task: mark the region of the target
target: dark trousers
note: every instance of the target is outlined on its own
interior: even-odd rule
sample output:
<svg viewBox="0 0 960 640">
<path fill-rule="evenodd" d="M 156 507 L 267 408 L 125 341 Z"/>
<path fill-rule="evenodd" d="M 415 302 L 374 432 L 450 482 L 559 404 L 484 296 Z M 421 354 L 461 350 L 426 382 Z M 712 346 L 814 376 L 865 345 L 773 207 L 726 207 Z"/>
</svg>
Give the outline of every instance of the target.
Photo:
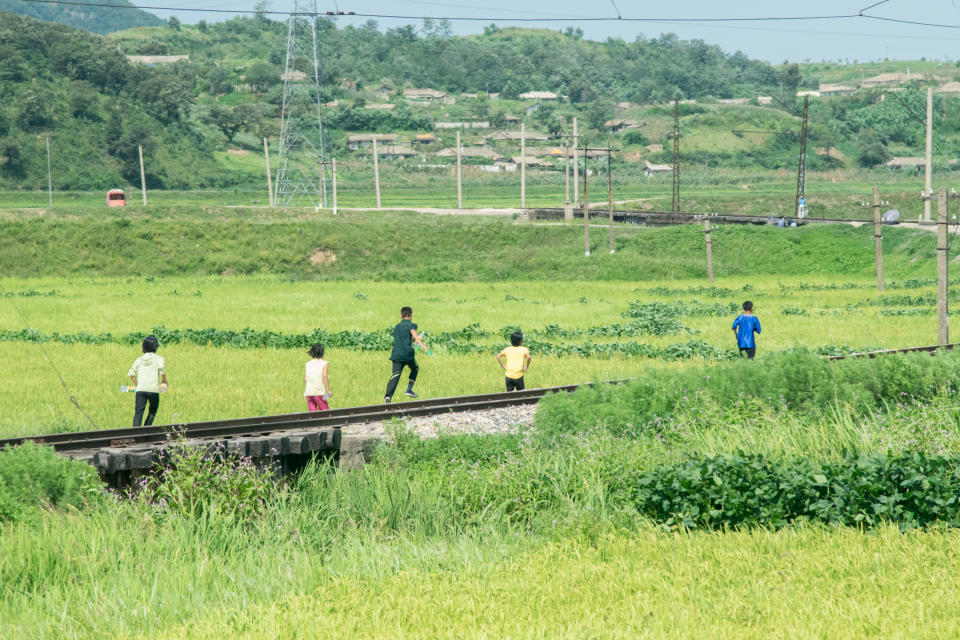
<svg viewBox="0 0 960 640">
<path fill-rule="evenodd" d="M 506 392 L 517 391 L 521 391 L 525 389 L 524 383 L 524 379 L 522 376 L 519 378 L 514 378 L 506 377 Z"/>
<path fill-rule="evenodd" d="M 133 427 L 140 427 L 144 410 L 149 404 L 146 420 L 143 426 L 150 426 L 153 422 L 159 406 L 159 393 L 138 391 L 135 395 L 135 412 L 133 420 Z"/>
<path fill-rule="evenodd" d="M 392 398 L 394 394 L 404 367 L 409 367 L 409 387 L 416 381 L 419 369 L 417 363 L 413 359 L 406 361 L 392 361 L 392 373 L 385 392 L 385 397 Z"/>
<path fill-rule="evenodd" d="M 754 359 L 756 352 L 756 347 L 752 348 L 740 348 L 740 354 L 741 356 L 745 354 L 748 359 Z"/>
</svg>

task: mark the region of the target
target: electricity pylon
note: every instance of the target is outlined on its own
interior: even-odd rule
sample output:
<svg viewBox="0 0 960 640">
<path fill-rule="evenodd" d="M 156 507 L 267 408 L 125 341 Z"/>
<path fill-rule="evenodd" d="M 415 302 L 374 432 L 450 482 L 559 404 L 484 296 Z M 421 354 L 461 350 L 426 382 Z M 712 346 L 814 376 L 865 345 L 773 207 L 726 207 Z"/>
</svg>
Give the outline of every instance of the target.
<svg viewBox="0 0 960 640">
<path fill-rule="evenodd" d="M 276 205 L 300 204 L 305 201 L 317 207 L 326 206 L 326 188 L 324 154 L 324 134 L 322 120 L 322 94 L 316 25 L 317 17 L 317 0 L 293 0 L 288 23 L 288 32 L 282 104 L 279 162 L 275 200 Z"/>
</svg>

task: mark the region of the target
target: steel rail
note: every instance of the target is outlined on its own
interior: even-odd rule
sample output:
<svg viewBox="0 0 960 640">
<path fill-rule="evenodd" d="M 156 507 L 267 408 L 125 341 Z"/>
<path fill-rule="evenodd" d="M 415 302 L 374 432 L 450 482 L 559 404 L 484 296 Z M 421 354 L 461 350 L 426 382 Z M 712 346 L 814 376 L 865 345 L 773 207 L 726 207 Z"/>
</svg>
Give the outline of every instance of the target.
<svg viewBox="0 0 960 640">
<path fill-rule="evenodd" d="M 889 349 L 830 356 L 825 357 L 830 360 L 838 360 L 850 358 L 866 357 L 872 359 L 880 355 L 916 352 L 927 352 L 933 355 L 939 350 L 951 350 L 960 345 L 960 343 L 948 343 L 950 344 L 914 347 L 895 349 Z"/>
<path fill-rule="evenodd" d="M 348 425 L 417 416 L 439 415 L 454 412 L 475 411 L 535 403 L 548 394 L 573 391 L 580 387 L 598 384 L 619 384 L 626 380 L 612 380 L 599 383 L 588 383 L 532 389 L 522 391 L 447 397 L 390 404 L 379 404 L 350 407 L 319 412 L 306 412 L 199 422 L 59 433 L 4 439 L 0 439 L 0 449 L 29 442 L 51 446 L 58 451 L 65 451 L 155 443 L 178 437 L 196 438 L 233 436 L 237 437 L 325 427 L 341 428 Z"/>
</svg>

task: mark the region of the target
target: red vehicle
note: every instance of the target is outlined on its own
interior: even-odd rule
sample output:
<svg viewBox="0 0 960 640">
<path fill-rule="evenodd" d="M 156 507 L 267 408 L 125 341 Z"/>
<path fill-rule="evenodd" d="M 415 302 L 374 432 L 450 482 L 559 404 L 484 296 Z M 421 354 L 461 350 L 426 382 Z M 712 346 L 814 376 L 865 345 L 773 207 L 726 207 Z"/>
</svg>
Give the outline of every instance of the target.
<svg viewBox="0 0 960 640">
<path fill-rule="evenodd" d="M 125 192 L 121 189 L 112 189 L 107 192 L 106 203 L 108 207 L 121 207 L 126 206 Z"/>
</svg>

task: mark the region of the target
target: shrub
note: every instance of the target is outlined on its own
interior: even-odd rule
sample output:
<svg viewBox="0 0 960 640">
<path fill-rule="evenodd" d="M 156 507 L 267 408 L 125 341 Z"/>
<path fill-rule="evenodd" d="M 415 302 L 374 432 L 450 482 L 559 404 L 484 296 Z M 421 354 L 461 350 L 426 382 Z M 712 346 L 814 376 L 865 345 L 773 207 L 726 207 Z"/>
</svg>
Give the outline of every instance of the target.
<svg viewBox="0 0 960 640">
<path fill-rule="evenodd" d="M 960 459 L 953 457 L 928 457 L 921 453 L 890 457 L 879 455 L 851 455 L 841 462 L 819 464 L 804 458 L 782 461 L 773 460 L 761 454 L 740 454 L 699 457 L 675 464 L 661 466 L 640 474 L 636 499 L 638 511 L 655 521 L 669 527 L 721 529 L 731 527 L 759 526 L 779 528 L 799 520 L 870 527 L 891 521 L 906 530 L 938 523 L 953 527 L 960 525 Z"/>
<path fill-rule="evenodd" d="M 274 489 L 273 471 L 255 466 L 250 459 L 230 456 L 221 449 L 186 445 L 185 441 L 179 441 L 169 449 L 167 460 L 154 475 L 143 479 L 135 498 L 150 504 L 155 518 L 162 519 L 173 516 L 191 519 L 207 517 L 225 522 L 251 523 L 264 508 Z"/>
<path fill-rule="evenodd" d="M 80 508 L 99 501 L 105 493 L 95 469 L 88 464 L 60 456 L 50 447 L 39 446 L 32 443 L 26 443 L 20 446 L 0 449 L 0 522 L 21 520 L 41 508 Z"/>
</svg>

